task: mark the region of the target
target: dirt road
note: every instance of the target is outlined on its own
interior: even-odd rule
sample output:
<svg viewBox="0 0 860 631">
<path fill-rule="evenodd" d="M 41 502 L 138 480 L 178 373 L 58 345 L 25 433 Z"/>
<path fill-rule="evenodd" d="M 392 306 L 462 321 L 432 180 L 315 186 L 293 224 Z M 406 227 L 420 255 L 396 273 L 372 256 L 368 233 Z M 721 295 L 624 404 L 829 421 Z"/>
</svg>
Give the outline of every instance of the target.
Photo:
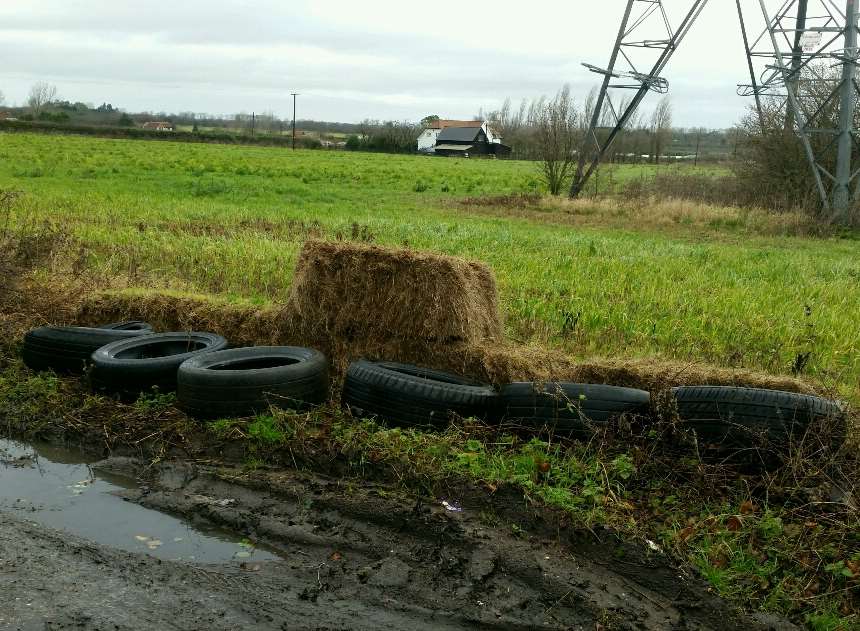
<svg viewBox="0 0 860 631">
<path fill-rule="evenodd" d="M 130 501 L 178 514 L 199 523 L 233 529 L 279 552 L 283 560 L 206 565 L 169 561 L 88 542 L 0 511 L 0 629 L 91 629 L 95 630 L 158 629 L 210 630 L 233 629 L 451 629 L 474 628 L 527 629 L 792 629 L 788 624 L 743 616 L 709 592 L 699 580 L 681 575 L 662 554 L 607 538 L 601 543 L 555 531 L 514 494 L 482 500 L 478 492 L 456 491 L 462 512 L 452 511 L 436 501 L 421 502 L 380 485 L 357 488 L 343 481 L 293 473 L 253 473 L 169 463 L 144 471 L 134 460 L 112 459 L 99 465 L 103 470 L 143 477 L 144 486 L 123 492 Z M 521 525 L 515 528 L 500 515 L 511 516 Z"/>
</svg>

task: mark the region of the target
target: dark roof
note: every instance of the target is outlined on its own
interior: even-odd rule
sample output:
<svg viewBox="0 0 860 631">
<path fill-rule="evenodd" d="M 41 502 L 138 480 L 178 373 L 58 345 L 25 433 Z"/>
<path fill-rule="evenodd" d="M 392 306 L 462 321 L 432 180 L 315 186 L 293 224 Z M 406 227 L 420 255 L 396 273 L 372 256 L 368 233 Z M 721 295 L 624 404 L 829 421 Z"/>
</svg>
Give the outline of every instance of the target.
<svg viewBox="0 0 860 631">
<path fill-rule="evenodd" d="M 432 121 L 428 124 L 428 128 L 435 129 L 444 129 L 450 127 L 481 127 L 483 123 L 480 121 L 473 120 L 469 121 L 446 119 L 441 119 L 437 121 Z"/>
<path fill-rule="evenodd" d="M 443 129 L 437 138 L 437 144 L 450 141 L 471 142 L 475 141 L 483 130 L 479 127 L 449 127 L 444 129 Z"/>
</svg>

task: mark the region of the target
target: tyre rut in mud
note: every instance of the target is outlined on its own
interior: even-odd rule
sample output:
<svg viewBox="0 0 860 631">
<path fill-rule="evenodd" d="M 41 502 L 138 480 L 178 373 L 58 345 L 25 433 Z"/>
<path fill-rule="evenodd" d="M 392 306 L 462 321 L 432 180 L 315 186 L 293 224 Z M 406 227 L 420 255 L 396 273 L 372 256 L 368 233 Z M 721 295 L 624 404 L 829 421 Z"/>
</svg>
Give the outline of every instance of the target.
<svg viewBox="0 0 860 631">
<path fill-rule="evenodd" d="M 597 621 L 606 629 L 739 629 L 761 631 L 774 627 L 740 613 L 708 591 L 706 584 L 673 565 L 667 557 L 642 545 L 619 540 L 608 531 L 600 533 L 601 540 L 565 529 L 555 513 L 530 509 L 520 492 L 505 486 L 492 495 L 470 486 L 452 482 L 450 492 L 461 501 L 462 511 L 451 511 L 426 496 L 411 497 L 387 485 L 366 483 L 359 488 L 340 480 L 293 472 L 251 472 L 167 462 L 146 469 L 146 490 L 129 491 L 126 498 L 144 505 L 184 515 L 196 521 L 246 533 L 249 539 L 283 551 L 286 561 L 254 566 L 227 601 L 232 606 L 255 610 L 257 628 L 269 629 L 288 619 L 292 628 L 394 628 L 594 629 Z M 118 473 L 142 473 L 141 463 L 125 459 L 113 459 L 95 466 Z M 516 536 L 507 521 L 485 519 L 489 513 L 521 526 Z M 247 605 L 240 602 L 253 593 Z M 348 612 L 355 618 L 344 623 Z"/>
</svg>

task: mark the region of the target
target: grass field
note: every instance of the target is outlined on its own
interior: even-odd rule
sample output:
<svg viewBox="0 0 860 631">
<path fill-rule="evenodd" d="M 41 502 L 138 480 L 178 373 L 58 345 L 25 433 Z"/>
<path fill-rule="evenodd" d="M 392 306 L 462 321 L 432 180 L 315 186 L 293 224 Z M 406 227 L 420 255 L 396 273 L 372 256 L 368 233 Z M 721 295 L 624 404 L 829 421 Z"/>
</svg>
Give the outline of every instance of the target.
<svg viewBox="0 0 860 631">
<path fill-rule="evenodd" d="M 514 339 L 559 347 L 578 355 L 658 356 L 785 373 L 797 366 L 797 358 L 810 354 L 802 372 L 836 387 L 846 396 L 855 397 L 860 376 L 860 328 L 855 324 L 860 308 L 860 243 L 852 238 L 807 238 L 802 220 L 680 203 L 656 205 L 594 201 L 546 203 L 523 207 L 505 201 L 465 205 L 458 200 L 541 191 L 535 164 L 525 162 L 438 159 L 426 157 L 130 141 L 7 133 L 0 137 L 0 187 L 24 191 L 14 221 L 56 221 L 90 248 L 89 262 L 134 285 L 225 294 L 261 302 L 281 300 L 288 292 L 294 260 L 302 240 L 313 235 L 409 246 L 488 261 L 498 277 L 508 333 Z M 609 187 L 655 167 L 622 167 L 600 178 Z"/>
</svg>

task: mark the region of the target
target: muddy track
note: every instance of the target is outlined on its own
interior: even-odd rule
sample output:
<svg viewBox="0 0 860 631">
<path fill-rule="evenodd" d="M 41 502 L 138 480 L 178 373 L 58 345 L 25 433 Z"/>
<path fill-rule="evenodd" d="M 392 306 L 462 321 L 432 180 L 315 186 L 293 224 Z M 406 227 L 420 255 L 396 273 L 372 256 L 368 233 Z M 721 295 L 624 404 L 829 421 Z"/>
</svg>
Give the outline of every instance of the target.
<svg viewBox="0 0 860 631">
<path fill-rule="evenodd" d="M 130 501 L 178 514 L 206 524 L 228 527 L 282 552 L 284 561 L 195 566 L 111 549 L 77 540 L 0 513 L 0 589 L 5 603 L 0 614 L 0 629 L 234 629 L 247 626 L 259 629 L 450 629 L 473 628 L 531 629 L 791 629 L 792 625 L 749 618 L 712 594 L 699 579 L 683 575 L 662 554 L 606 536 L 603 541 L 548 528 L 541 518 L 526 520 L 522 497 L 515 494 L 483 502 L 478 494 L 458 493 L 463 512 L 451 512 L 435 500 L 420 500 L 382 485 L 357 483 L 291 472 L 255 472 L 201 467 L 175 462 L 144 468 L 134 459 L 112 458 L 96 466 L 109 472 L 135 475 L 145 481 L 141 489 L 123 492 Z M 517 534 L 497 514 L 518 515 Z M 509 513 L 503 506 L 517 503 L 521 506 Z"/>
</svg>

